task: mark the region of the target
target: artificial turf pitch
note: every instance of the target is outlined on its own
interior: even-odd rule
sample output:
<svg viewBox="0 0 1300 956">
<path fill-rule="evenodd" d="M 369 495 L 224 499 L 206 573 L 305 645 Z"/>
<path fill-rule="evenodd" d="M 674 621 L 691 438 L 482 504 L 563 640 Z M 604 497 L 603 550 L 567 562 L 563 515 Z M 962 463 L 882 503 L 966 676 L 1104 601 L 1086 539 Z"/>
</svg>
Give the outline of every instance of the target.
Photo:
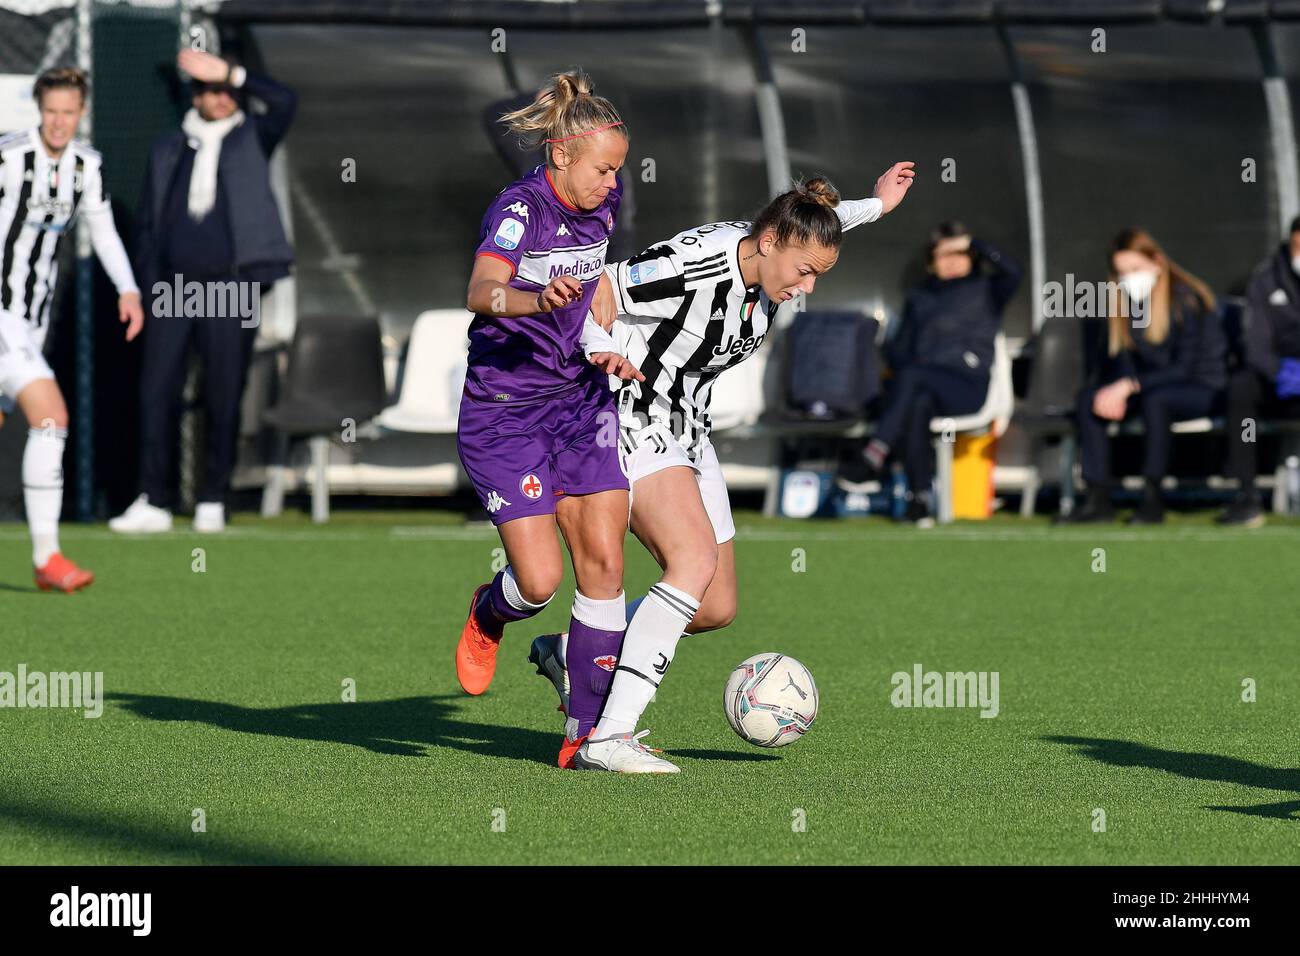
<svg viewBox="0 0 1300 956">
<path fill-rule="evenodd" d="M 1256 532 L 1224 531 L 1197 517 L 1154 529 L 1052 527 L 1006 519 L 921 532 L 877 521 L 814 523 L 739 517 L 740 615 L 728 630 L 686 639 L 643 725 L 683 772 L 673 778 L 566 772 L 553 766 L 562 728 L 552 688 L 525 661 L 530 638 L 568 623 L 570 582 L 540 619 L 509 629 L 492 689 L 476 700 L 458 692 L 451 656 L 473 587 L 488 579 L 498 542 L 492 531 L 445 514 L 346 512 L 320 528 L 293 514 L 271 522 L 239 515 L 226 536 L 169 535 L 127 540 L 98 527 L 64 526 L 64 551 L 99 575 L 91 590 L 71 597 L 32 590 L 24 527 L 0 525 L 0 671 L 103 671 L 107 701 L 98 720 L 69 709 L 0 709 L 0 864 L 215 863 L 876 863 L 1289 864 L 1300 858 L 1300 734 L 1297 730 L 1300 526 L 1278 522 Z M 763 751 L 740 741 L 722 716 L 721 688 L 736 662 L 768 649 L 799 657 L 817 678 L 822 710 L 810 735 L 783 750 Z M 891 674 L 924 670 L 999 672 L 1000 711 L 892 707 Z M 629 538 L 626 582 L 634 597 L 657 577 L 651 559 Z M 1256 701 L 1243 702 L 1244 679 L 1254 680 Z M 195 809 L 202 809 L 207 832 L 194 832 Z M 357 701 L 342 700 L 350 677 Z"/>
</svg>

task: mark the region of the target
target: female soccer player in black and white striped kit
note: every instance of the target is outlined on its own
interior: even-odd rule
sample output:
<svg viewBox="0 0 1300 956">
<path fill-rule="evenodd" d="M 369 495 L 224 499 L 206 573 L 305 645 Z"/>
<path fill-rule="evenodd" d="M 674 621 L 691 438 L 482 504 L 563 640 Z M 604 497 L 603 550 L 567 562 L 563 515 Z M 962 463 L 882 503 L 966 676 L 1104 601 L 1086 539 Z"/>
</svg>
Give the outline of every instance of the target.
<svg viewBox="0 0 1300 956">
<path fill-rule="evenodd" d="M 836 264 L 843 231 L 888 213 L 902 200 L 914 180 L 914 163 L 896 163 L 877 180 L 873 198 L 845 202 L 826 179 L 812 179 L 775 198 L 753 222 L 721 222 L 695 227 L 605 270 L 615 291 L 621 316 L 612 333 L 617 342 L 602 350 L 622 353 L 645 375 L 645 382 L 622 382 L 618 402 L 620 451 L 632 490 L 630 527 L 665 572 L 645 597 L 629 606 L 629 625 L 599 724 L 573 755 L 573 767 L 643 773 L 675 772 L 678 768 L 636 743 L 635 727 L 673 658 L 682 631 L 694 633 L 726 627 L 736 615 L 736 581 L 732 518 L 721 469 L 710 441 L 709 396 L 717 376 L 752 355 L 764 340 L 780 303 L 813 291 L 817 278 Z M 562 634 L 537 638 L 530 659 L 555 683 L 563 701 L 567 682 Z"/>
</svg>

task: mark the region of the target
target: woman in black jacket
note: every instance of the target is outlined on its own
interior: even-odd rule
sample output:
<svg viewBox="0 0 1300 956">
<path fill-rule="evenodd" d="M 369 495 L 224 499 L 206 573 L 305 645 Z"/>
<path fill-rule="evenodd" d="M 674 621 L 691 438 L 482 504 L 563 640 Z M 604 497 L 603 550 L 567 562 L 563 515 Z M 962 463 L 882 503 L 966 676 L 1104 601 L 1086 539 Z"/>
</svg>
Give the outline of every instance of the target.
<svg viewBox="0 0 1300 956">
<path fill-rule="evenodd" d="M 1103 386 L 1082 390 L 1077 410 L 1083 475 L 1088 486 L 1087 503 L 1067 520 L 1074 522 L 1111 521 L 1115 515 L 1109 497 L 1115 482 L 1111 470 L 1107 424 L 1140 414 L 1145 427 L 1144 498 L 1131 523 L 1150 524 L 1163 522 L 1165 512 L 1159 486 L 1168 468 L 1171 426 L 1174 422 L 1211 415 L 1218 408 L 1226 381 L 1226 339 L 1217 314 L 1214 297 L 1205 284 L 1172 261 L 1149 233 L 1130 227 L 1116 237 L 1110 254 L 1111 280 L 1118 283 L 1121 292 L 1108 320 L 1107 362 L 1103 366 Z"/>
<path fill-rule="evenodd" d="M 910 489 L 906 521 L 927 522 L 930 516 L 930 492 L 934 468 L 929 421 L 936 415 L 957 416 L 975 413 L 985 402 L 1003 308 L 1014 294 L 1023 276 L 1021 265 L 986 242 L 973 238 L 960 222 L 946 222 L 930 234 L 927 250 L 929 278 L 908 294 L 898 333 L 885 351 L 892 374 L 878 426 L 866 448 L 841 468 L 841 484 L 850 487 L 877 478 L 892 453 L 902 460 Z"/>
</svg>

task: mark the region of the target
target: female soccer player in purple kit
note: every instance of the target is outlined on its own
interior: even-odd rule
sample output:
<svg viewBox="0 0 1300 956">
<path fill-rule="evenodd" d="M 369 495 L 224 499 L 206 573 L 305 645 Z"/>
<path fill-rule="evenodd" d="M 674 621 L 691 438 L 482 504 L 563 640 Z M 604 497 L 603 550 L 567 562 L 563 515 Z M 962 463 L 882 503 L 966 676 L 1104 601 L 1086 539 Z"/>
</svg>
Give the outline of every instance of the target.
<svg viewBox="0 0 1300 956">
<path fill-rule="evenodd" d="M 531 145 L 544 145 L 545 163 L 498 194 L 484 217 L 466 302 L 472 313 L 468 370 L 459 416 L 458 449 L 462 464 L 501 537 L 510 564 L 476 591 L 455 655 L 457 678 L 467 694 L 482 695 L 491 681 L 504 626 L 538 614 L 554 596 L 563 576 L 563 558 L 555 533 L 557 523 L 570 552 L 577 584 L 569 630 L 570 714 L 589 732 L 609 686 L 625 629 L 622 552 L 629 511 L 628 485 L 611 432 L 616 413 L 606 373 L 628 379 L 640 374 L 616 353 L 585 354 L 579 341 L 590 310 L 603 314 L 614 308 L 609 283 L 597 294 L 622 190 L 617 174 L 629 150 L 626 127 L 609 100 L 594 95 L 590 78 L 578 69 L 554 75 L 531 104 L 500 119 Z"/>
</svg>

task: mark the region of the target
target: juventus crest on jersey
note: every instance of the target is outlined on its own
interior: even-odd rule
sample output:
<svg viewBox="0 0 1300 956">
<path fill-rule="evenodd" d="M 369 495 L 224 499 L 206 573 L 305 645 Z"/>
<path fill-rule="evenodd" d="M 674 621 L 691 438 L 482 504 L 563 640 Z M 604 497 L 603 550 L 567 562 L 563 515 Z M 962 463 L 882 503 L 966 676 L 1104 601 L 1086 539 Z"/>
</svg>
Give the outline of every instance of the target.
<svg viewBox="0 0 1300 956">
<path fill-rule="evenodd" d="M 57 162 L 49 157 L 40 139 L 39 131 L 33 128 L 0 136 L 0 310 L 25 318 L 38 345 L 44 338 L 57 279 L 58 255 L 62 241 L 79 215 L 86 215 L 96 253 L 120 293 L 136 290 L 129 261 L 113 224 L 111 207 L 103 188 L 100 153 L 77 141 L 70 143 Z"/>
<path fill-rule="evenodd" d="M 690 229 L 628 260 L 609 267 L 622 315 L 613 330 L 621 352 L 646 375 L 646 383 L 624 382 L 619 395 L 620 417 L 626 428 L 637 428 L 653 421 L 667 425 L 694 461 L 707 441 L 710 425 L 708 413 L 709 392 L 717 375 L 747 358 L 763 343 L 777 307 L 757 288 L 746 288 L 741 276 L 737 246 L 749 233 L 751 223 L 738 221 L 713 223 Z"/>
</svg>

